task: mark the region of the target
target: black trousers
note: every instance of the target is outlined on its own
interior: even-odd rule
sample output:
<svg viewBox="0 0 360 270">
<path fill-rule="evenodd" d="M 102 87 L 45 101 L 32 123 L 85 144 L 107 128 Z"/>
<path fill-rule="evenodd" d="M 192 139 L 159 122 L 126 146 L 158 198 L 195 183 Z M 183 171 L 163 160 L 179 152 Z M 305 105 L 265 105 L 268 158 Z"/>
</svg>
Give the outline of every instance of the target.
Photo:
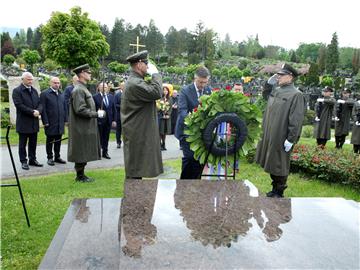
<svg viewBox="0 0 360 270">
<path fill-rule="evenodd" d="M 29 161 L 34 161 L 36 160 L 36 156 L 37 136 L 37 132 L 35 133 L 18 133 L 19 135 L 19 146 L 18 150 L 19 158 L 21 163 L 25 163 L 28 161 L 27 158 L 26 146 L 28 141 L 28 153 Z"/>
<path fill-rule="evenodd" d="M 186 139 L 184 139 L 180 141 L 180 145 L 182 148 L 183 153 L 182 164 L 182 170 L 181 174 L 180 179 L 199 179 L 201 178 L 202 168 L 201 163 L 200 165 L 199 161 L 195 160 L 193 156 L 194 152 L 190 149 L 190 147 L 189 143 L 184 140 Z"/>
<path fill-rule="evenodd" d="M 117 144 L 121 144 L 122 140 L 121 142 L 121 133 L 122 135 L 121 128 L 121 121 L 117 121 L 116 124 L 116 138 Z"/>
<path fill-rule="evenodd" d="M 74 168 L 78 176 L 83 176 L 84 174 L 85 167 L 87 164 L 87 162 L 83 163 L 75 163 L 75 164 Z"/>
<path fill-rule="evenodd" d="M 335 136 L 336 148 L 342 148 L 343 144 L 345 143 L 346 135 L 342 135 L 340 136 Z"/>
<path fill-rule="evenodd" d="M 46 140 L 46 147 L 47 159 L 53 159 L 54 156 L 53 153 L 52 149 L 54 148 L 55 159 L 56 159 L 60 158 L 60 154 L 61 140 L 62 135 L 47 135 Z M 53 144 L 53 141 L 57 141 L 55 142 Z"/>
<path fill-rule="evenodd" d="M 108 124 L 101 124 L 103 125 L 98 125 L 99 133 L 100 137 L 100 141 L 103 154 L 108 152 L 108 147 L 109 139 L 111 128 L 112 127 Z"/>
<path fill-rule="evenodd" d="M 282 192 L 286 189 L 287 185 L 286 186 L 288 176 L 278 176 L 271 174 L 270 173 L 271 180 L 272 178 L 272 182 L 273 190 L 274 190 Z"/>
<path fill-rule="evenodd" d="M 323 139 L 319 138 L 317 140 L 317 145 L 325 146 L 327 142 L 327 139 Z"/>
</svg>

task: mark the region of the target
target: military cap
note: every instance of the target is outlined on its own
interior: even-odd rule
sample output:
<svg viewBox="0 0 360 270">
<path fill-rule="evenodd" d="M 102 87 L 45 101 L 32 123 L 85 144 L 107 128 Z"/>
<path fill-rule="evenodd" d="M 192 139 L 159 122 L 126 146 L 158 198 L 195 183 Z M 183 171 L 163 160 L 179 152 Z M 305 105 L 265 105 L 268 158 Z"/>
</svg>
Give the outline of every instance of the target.
<svg viewBox="0 0 360 270">
<path fill-rule="evenodd" d="M 323 89 L 323 92 L 333 92 L 333 89 L 331 87 L 327 86 Z"/>
<path fill-rule="evenodd" d="M 351 90 L 347 88 L 346 88 L 341 92 L 351 94 Z"/>
<path fill-rule="evenodd" d="M 79 74 L 84 71 L 90 71 L 90 67 L 89 64 L 84 64 L 82 65 L 81 65 L 77 67 L 72 70 L 74 73 L 78 75 Z"/>
<path fill-rule="evenodd" d="M 135 63 L 140 62 L 144 60 L 147 60 L 148 55 L 148 51 L 146 50 L 142 51 L 141 51 L 137 53 L 131 55 L 126 58 L 126 62 L 127 61 L 131 63 Z"/>
<path fill-rule="evenodd" d="M 297 77 L 299 74 L 296 69 L 291 66 L 290 65 L 285 63 L 282 67 L 280 71 L 277 72 L 277 74 L 290 75 L 294 76 L 292 77 Z"/>
</svg>

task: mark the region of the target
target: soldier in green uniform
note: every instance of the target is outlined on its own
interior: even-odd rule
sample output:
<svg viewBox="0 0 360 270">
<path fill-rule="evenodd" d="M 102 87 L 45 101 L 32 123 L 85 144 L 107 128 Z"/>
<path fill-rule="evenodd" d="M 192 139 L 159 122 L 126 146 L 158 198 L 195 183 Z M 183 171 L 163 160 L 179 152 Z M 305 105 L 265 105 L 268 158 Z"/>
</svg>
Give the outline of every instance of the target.
<svg viewBox="0 0 360 270">
<path fill-rule="evenodd" d="M 315 114 L 316 112 L 314 131 L 314 136 L 317 140 L 317 144 L 323 148 L 325 147 L 326 143 L 331 137 L 331 122 L 334 115 L 334 108 L 337 101 L 333 98 L 331 96 L 333 89 L 329 87 L 325 87 L 322 93 L 323 98 L 318 98 L 315 107 Z"/>
<path fill-rule="evenodd" d="M 354 153 L 360 154 L 360 94 L 358 94 L 358 96 L 357 100 L 354 104 L 353 108 L 352 115 L 354 122 L 352 131 L 351 144 L 353 144 L 353 147 Z"/>
<path fill-rule="evenodd" d="M 156 100 L 160 99 L 163 93 L 161 76 L 154 65 L 148 62 L 148 51 L 142 51 L 128 57 L 127 60 L 131 66 L 131 70 L 130 75 L 125 85 L 125 89 L 122 95 L 122 102 L 120 110 L 124 147 L 124 155 L 126 179 L 140 179 L 143 177 L 155 177 L 163 172 L 162 158 L 160 148 L 160 144 L 159 129 L 157 121 L 157 115 Z M 151 74 L 151 80 L 145 82 L 144 78 L 146 74 Z"/>
<path fill-rule="evenodd" d="M 272 181 L 273 190 L 267 193 L 267 197 L 283 197 L 283 193 L 287 186 L 286 183 L 290 168 L 290 155 L 293 144 L 297 142 L 300 137 L 303 120 L 306 108 L 306 102 L 302 92 L 294 87 L 294 81 L 298 74 L 296 70 L 288 64 L 284 64 L 281 70 L 278 72 L 276 77 L 277 85 L 270 93 L 267 105 L 264 113 L 262 127 L 263 133 L 257 147 L 256 158 L 256 162 L 262 166 L 266 172 L 270 173 Z"/>
<path fill-rule="evenodd" d="M 97 124 L 97 117 L 101 118 L 105 116 L 105 112 L 102 110 L 96 111 L 94 101 L 90 92 L 86 87 L 86 83 L 91 80 L 91 73 L 89 65 L 85 64 L 74 69 L 73 71 L 78 77 L 78 84 L 76 84 L 71 94 L 69 106 L 69 132 L 68 155 L 68 162 L 75 162 L 75 170 L 77 174 L 75 181 L 88 182 L 94 181 L 94 179 L 87 177 L 84 172 L 87 162 L 101 159 L 100 146 L 100 142 Z"/>
<path fill-rule="evenodd" d="M 336 108 L 335 127 L 335 136 L 336 148 L 341 149 L 343 145 L 345 142 L 346 137 L 349 133 L 350 127 L 350 120 L 353 107 L 354 103 L 354 100 L 350 98 L 351 91 L 348 89 L 344 89 L 342 92 L 342 98 L 337 100 Z"/>
</svg>

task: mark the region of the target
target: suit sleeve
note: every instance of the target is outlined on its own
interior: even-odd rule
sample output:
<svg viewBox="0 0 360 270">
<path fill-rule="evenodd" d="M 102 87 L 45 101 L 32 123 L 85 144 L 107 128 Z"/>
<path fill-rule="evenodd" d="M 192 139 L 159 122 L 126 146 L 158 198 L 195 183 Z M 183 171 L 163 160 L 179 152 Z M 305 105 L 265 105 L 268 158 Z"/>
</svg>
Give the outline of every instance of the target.
<svg viewBox="0 0 360 270">
<path fill-rule="evenodd" d="M 41 118 L 44 125 L 48 125 L 49 124 L 46 108 L 46 92 L 42 92 L 40 95 L 40 102 L 42 105 L 43 111 L 42 109 Z"/>
<path fill-rule="evenodd" d="M 25 105 L 23 102 L 21 95 L 21 91 L 18 87 L 18 89 L 14 89 L 12 96 L 15 107 L 23 113 L 30 115 L 34 115 L 33 114 L 34 109 Z"/>
<path fill-rule="evenodd" d="M 300 136 L 303 121 L 305 113 L 305 106 L 306 102 L 305 99 L 301 93 L 298 93 L 294 98 L 291 105 L 290 110 L 288 122 L 288 131 L 287 140 L 292 143 L 296 143 L 298 140 Z"/>
</svg>

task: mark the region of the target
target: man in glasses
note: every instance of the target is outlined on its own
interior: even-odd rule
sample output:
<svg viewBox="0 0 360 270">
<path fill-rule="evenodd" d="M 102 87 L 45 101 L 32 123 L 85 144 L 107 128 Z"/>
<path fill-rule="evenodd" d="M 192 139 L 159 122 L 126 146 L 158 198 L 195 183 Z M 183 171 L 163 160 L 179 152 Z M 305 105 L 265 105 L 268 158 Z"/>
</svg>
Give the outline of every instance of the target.
<svg viewBox="0 0 360 270">
<path fill-rule="evenodd" d="M 286 183 L 290 168 L 290 156 L 293 145 L 299 140 L 306 106 L 306 102 L 302 93 L 294 87 L 294 79 L 298 76 L 298 72 L 291 65 L 285 64 L 276 76 L 271 77 L 271 80 L 275 80 L 275 88 L 271 91 L 264 114 L 262 126 L 263 133 L 257 147 L 256 162 L 262 166 L 266 172 L 270 173 L 273 189 L 266 196 L 276 198 L 283 197 L 283 193 L 287 186 Z"/>
<path fill-rule="evenodd" d="M 101 159 L 100 152 L 100 142 L 97 124 L 97 118 L 103 118 L 105 115 L 105 111 L 100 109 L 96 111 L 95 103 L 90 92 L 86 87 L 87 82 L 91 81 L 91 72 L 88 64 L 84 64 L 74 69 L 73 71 L 78 77 L 78 82 L 75 86 L 71 94 L 69 108 L 69 131 L 68 154 L 68 162 L 75 162 L 75 170 L 77 174 L 75 180 L 81 182 L 91 182 L 95 180 L 86 176 L 84 172 L 87 162 Z"/>
<path fill-rule="evenodd" d="M 130 63 L 131 69 L 130 75 L 125 85 L 125 89 L 122 95 L 121 107 L 120 110 L 122 130 L 123 135 L 125 167 L 126 179 L 140 179 L 143 177 L 155 177 L 163 172 L 163 167 L 160 146 L 159 130 L 157 120 L 157 115 L 156 100 L 160 99 L 163 93 L 162 84 L 162 79 L 157 69 L 152 63 L 148 62 L 148 51 L 142 51 L 128 57 L 126 60 Z M 145 80 L 146 73 L 151 76 L 151 80 Z"/>
</svg>

